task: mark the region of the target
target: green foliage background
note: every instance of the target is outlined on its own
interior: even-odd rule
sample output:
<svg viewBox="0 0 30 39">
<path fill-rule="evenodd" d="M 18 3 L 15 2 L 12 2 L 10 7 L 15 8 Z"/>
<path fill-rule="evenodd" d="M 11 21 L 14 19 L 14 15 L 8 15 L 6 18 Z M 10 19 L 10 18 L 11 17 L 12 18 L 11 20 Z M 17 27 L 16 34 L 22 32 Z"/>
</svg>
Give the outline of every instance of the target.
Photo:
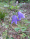
<svg viewBox="0 0 30 39">
<path fill-rule="evenodd" d="M 0 0 L 0 2 L 4 2 L 13 1 L 17 1 L 15 0 Z M 20 2 L 30 2 L 30 0 L 17 0 Z"/>
</svg>

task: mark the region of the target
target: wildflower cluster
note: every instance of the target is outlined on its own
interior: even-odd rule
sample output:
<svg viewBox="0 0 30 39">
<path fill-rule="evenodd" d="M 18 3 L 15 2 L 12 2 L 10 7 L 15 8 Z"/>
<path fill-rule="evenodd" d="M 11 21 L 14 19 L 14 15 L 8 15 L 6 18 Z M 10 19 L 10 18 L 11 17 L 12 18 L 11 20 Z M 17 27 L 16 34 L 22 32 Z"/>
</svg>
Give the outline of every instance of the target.
<svg viewBox="0 0 30 39">
<path fill-rule="evenodd" d="M 18 17 L 15 15 L 12 16 L 12 19 L 11 24 L 14 22 L 16 25 L 18 20 L 19 21 L 22 19 L 20 18 L 24 18 L 26 17 L 22 14 L 24 13 L 18 12 Z"/>
</svg>

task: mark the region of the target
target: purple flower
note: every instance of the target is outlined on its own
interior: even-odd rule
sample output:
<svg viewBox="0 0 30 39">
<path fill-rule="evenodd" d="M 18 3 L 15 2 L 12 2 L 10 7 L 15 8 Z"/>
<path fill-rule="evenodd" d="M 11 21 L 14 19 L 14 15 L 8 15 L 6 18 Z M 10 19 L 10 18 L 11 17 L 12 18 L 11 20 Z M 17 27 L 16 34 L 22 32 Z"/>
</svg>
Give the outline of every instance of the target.
<svg viewBox="0 0 30 39">
<path fill-rule="evenodd" d="M 18 12 L 18 17 L 20 21 L 22 19 L 20 18 L 24 18 L 26 17 L 22 14 L 24 13 Z"/>
<path fill-rule="evenodd" d="M 18 20 L 16 15 L 14 15 L 12 16 L 12 20 L 11 24 L 14 22 L 16 24 L 18 23 L 16 22 L 20 20 Z"/>
</svg>

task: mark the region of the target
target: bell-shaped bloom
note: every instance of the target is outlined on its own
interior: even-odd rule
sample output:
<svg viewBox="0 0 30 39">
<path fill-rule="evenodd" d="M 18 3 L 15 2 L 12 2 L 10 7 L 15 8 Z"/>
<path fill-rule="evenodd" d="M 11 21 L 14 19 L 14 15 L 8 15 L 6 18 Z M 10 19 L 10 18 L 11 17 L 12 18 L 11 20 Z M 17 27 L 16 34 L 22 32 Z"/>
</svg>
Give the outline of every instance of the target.
<svg viewBox="0 0 30 39">
<path fill-rule="evenodd" d="M 18 17 L 20 21 L 22 19 L 20 18 L 25 18 L 24 14 L 20 12 L 18 12 Z"/>
<path fill-rule="evenodd" d="M 16 24 L 18 23 L 16 22 L 20 20 L 18 20 L 16 15 L 14 15 L 12 16 L 12 20 L 11 24 L 14 22 Z"/>
</svg>

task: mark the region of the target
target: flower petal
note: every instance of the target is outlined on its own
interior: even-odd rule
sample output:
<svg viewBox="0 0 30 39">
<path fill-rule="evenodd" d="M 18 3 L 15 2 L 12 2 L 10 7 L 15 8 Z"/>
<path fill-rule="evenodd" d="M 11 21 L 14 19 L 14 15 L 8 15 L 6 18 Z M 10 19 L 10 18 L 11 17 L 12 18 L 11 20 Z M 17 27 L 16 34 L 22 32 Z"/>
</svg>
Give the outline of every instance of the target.
<svg viewBox="0 0 30 39">
<path fill-rule="evenodd" d="M 17 16 L 15 15 L 12 16 L 12 20 L 11 25 L 14 21 L 15 24 L 17 24 Z"/>
<path fill-rule="evenodd" d="M 17 24 L 17 21 L 15 21 L 15 24 Z"/>
<path fill-rule="evenodd" d="M 12 20 L 11 25 L 13 22 Z"/>
<path fill-rule="evenodd" d="M 20 21 L 22 19 L 20 18 L 25 18 L 24 14 L 20 12 L 18 12 L 18 17 Z"/>
</svg>

